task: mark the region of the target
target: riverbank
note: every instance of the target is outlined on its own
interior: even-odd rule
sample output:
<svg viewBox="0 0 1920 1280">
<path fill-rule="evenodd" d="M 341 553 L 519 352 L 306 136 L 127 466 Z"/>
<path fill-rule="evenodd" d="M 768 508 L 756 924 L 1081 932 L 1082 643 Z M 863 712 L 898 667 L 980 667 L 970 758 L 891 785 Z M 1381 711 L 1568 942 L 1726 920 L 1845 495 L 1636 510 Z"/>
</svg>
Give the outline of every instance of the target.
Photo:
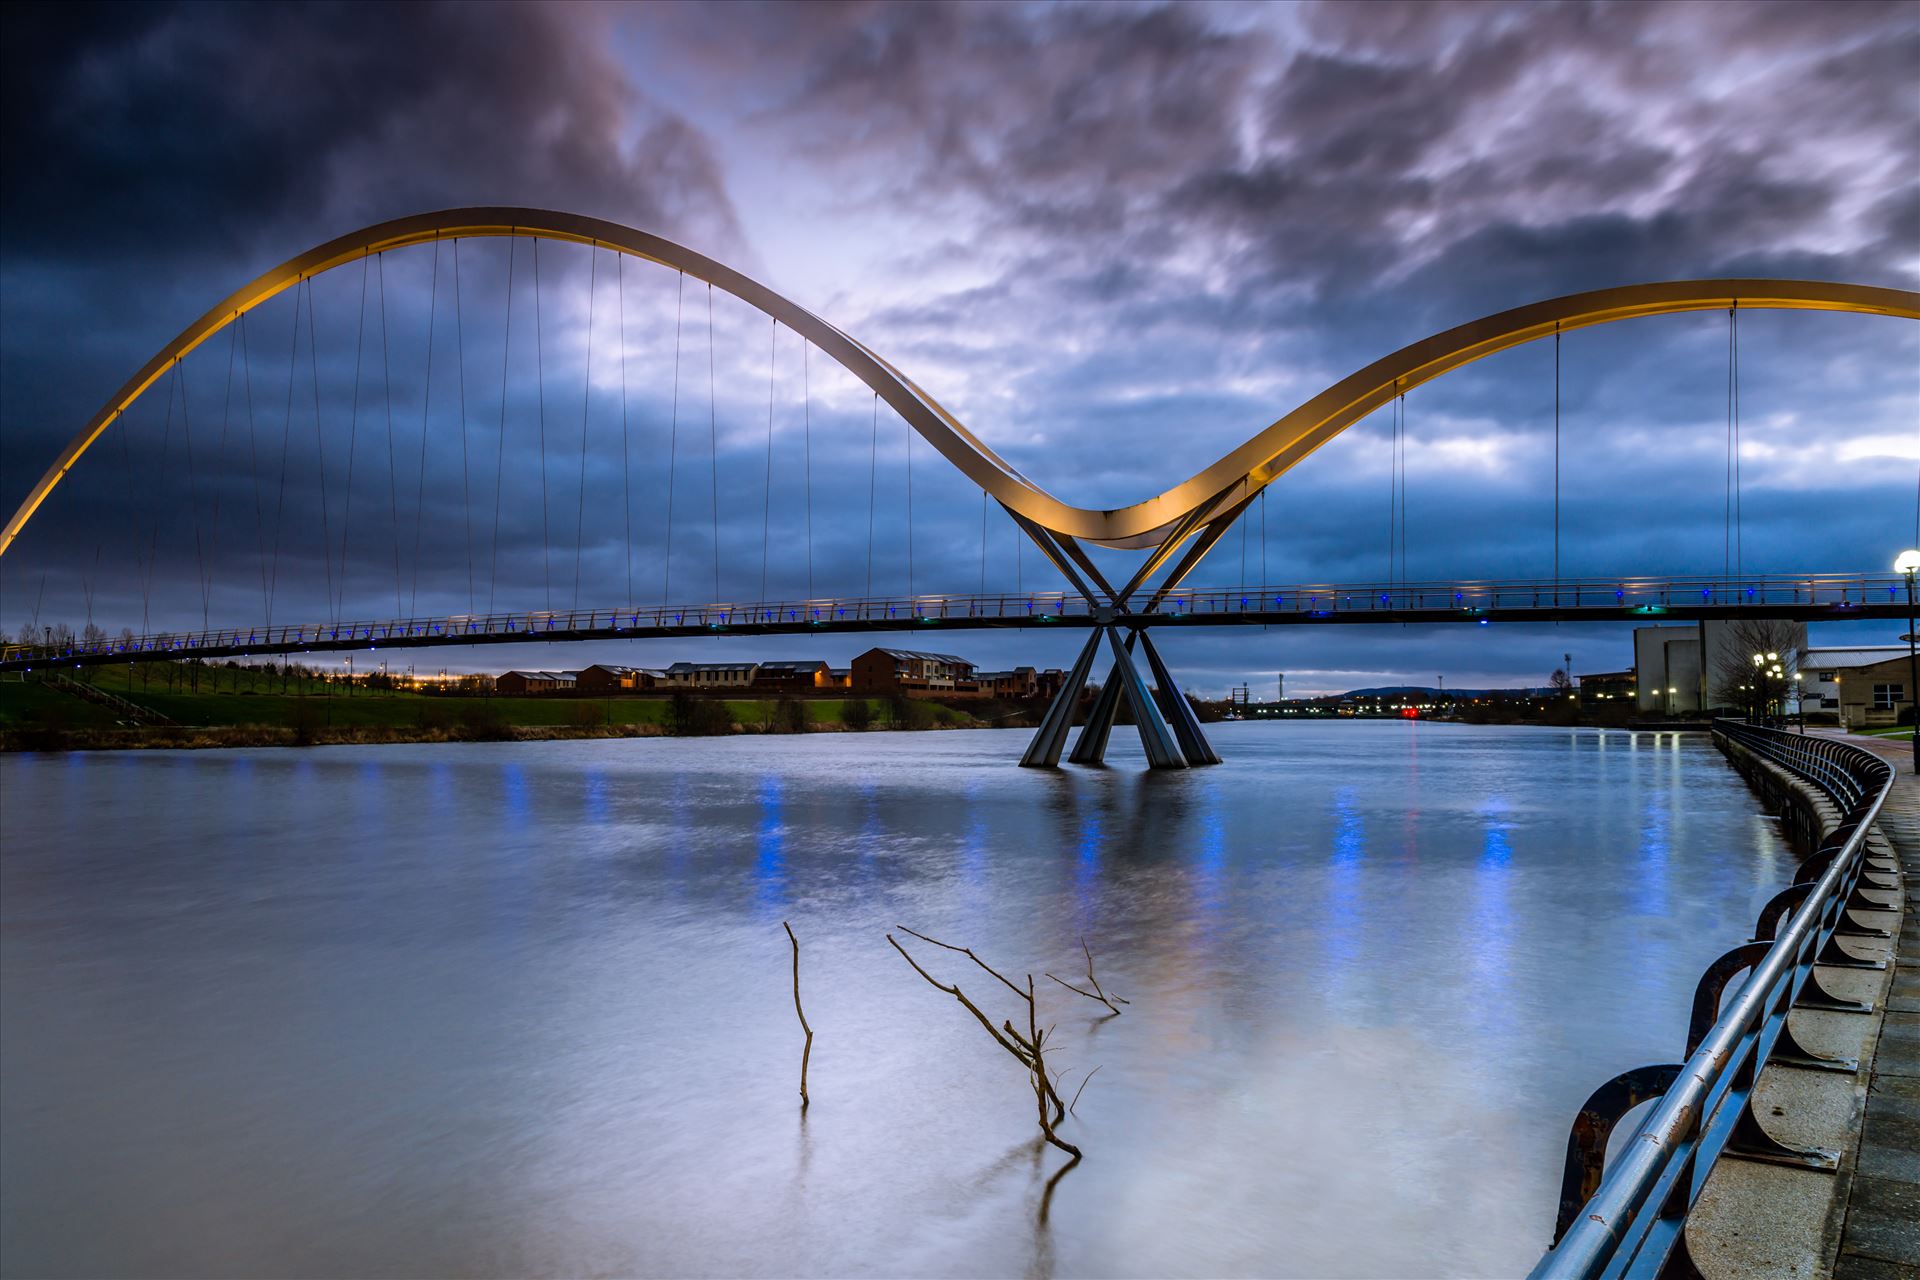
<svg viewBox="0 0 1920 1280">
<path fill-rule="evenodd" d="M 102 750 L 602 739 L 645 737 L 947 729 L 1018 726 L 1033 723 L 1030 708 L 987 701 L 962 708 L 925 701 L 809 697 L 799 698 L 456 696 L 389 690 L 352 692 L 324 686 L 276 692 L 274 680 L 253 687 L 199 690 L 144 687 L 138 681 L 103 687 L 112 698 L 98 702 L 73 689 L 31 680 L 0 682 L 0 751 Z"/>
</svg>

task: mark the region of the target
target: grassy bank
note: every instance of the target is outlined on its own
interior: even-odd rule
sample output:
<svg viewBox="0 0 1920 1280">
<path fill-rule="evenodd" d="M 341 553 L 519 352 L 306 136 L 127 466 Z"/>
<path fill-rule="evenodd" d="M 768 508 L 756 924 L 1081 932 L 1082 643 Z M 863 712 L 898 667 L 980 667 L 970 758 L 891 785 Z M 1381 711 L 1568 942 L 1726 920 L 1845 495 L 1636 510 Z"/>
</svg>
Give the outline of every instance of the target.
<svg viewBox="0 0 1920 1280">
<path fill-rule="evenodd" d="M 118 671 L 98 684 L 105 691 L 174 722 L 170 724 L 131 724 L 119 710 L 33 680 L 0 681 L 0 750 L 91 749 L 442 741 L 475 741 L 658 736 L 675 730 L 705 734 L 844 730 L 864 718 L 848 711 L 864 707 L 871 728 L 968 728 L 985 723 L 967 710 L 918 702 L 893 714 L 884 700 L 827 698 L 782 701 L 774 698 L 708 700 L 697 725 L 676 724 L 670 699 L 664 696 L 572 697 L 461 696 L 347 688 L 315 683 L 281 692 L 278 680 L 224 683 L 216 691 L 209 680 L 196 692 L 179 679 L 127 677 Z"/>
</svg>

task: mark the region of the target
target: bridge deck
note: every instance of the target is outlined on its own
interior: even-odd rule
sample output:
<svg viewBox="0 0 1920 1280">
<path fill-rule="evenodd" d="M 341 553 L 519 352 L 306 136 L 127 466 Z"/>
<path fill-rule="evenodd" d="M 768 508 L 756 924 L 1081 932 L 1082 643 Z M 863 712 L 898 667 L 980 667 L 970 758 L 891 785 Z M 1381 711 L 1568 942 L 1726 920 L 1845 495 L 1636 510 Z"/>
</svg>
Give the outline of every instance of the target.
<svg viewBox="0 0 1920 1280">
<path fill-rule="evenodd" d="M 1005 629 L 1083 628 L 1109 620 L 1129 627 L 1180 627 L 1531 622 L 1672 622 L 1759 617 L 1806 621 L 1908 617 L 1904 578 L 1894 574 L 1760 576 L 1735 580 L 1687 578 L 1338 585 L 1183 590 L 1168 595 L 1153 612 L 1116 613 L 1064 592 L 1011 595 L 945 595 L 541 611 L 185 631 L 9 648 L 0 658 L 0 671 L 158 660 L 546 642 L 693 637 Z"/>
</svg>

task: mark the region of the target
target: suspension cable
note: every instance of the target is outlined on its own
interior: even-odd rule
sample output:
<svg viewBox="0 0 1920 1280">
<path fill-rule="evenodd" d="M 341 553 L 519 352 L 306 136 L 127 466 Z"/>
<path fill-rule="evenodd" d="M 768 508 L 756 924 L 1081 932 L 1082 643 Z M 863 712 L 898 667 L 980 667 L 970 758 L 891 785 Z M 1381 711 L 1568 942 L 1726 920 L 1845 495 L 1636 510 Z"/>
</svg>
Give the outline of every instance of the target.
<svg viewBox="0 0 1920 1280">
<path fill-rule="evenodd" d="M 759 600 L 767 600 L 767 589 L 770 541 L 770 507 L 775 377 L 775 363 L 778 323 L 770 317 L 769 367 L 765 475 L 763 486 L 763 561 Z"/>
<path fill-rule="evenodd" d="M 634 601 L 632 570 L 631 467 L 629 457 L 630 428 L 629 423 L 627 376 L 628 352 L 624 308 L 624 254 L 615 253 L 614 258 L 617 275 L 617 288 L 620 364 L 623 481 L 623 513 L 625 541 L 626 589 L 624 599 L 630 606 Z"/>
<path fill-rule="evenodd" d="M 157 551 L 161 513 L 161 486 L 153 485 L 149 505 L 151 520 L 146 567 L 146 580 L 143 586 L 143 629 L 151 631 L 150 619 L 147 612 L 157 568 Z M 170 394 L 167 399 L 159 459 L 156 470 L 161 474 L 165 474 L 173 416 L 173 398 Z"/>
<path fill-rule="evenodd" d="M 317 339 L 314 300 L 315 286 L 309 279 L 307 294 L 307 307 L 313 416 L 316 440 L 316 463 L 320 484 L 322 527 L 321 559 L 325 576 L 326 598 L 330 608 L 334 599 L 330 526 L 330 502 L 328 493 L 320 394 L 317 366 Z"/>
<path fill-rule="evenodd" d="M 201 581 L 203 601 L 203 628 L 210 629 L 210 586 L 205 565 L 198 507 L 196 472 L 193 450 L 187 392 L 180 360 L 176 358 L 173 368 L 173 385 L 180 395 L 189 487 L 189 505 L 193 520 L 197 571 Z"/>
<path fill-rule="evenodd" d="M 251 374 L 250 345 L 246 326 L 247 314 L 243 312 L 239 315 L 242 376 L 248 429 L 250 469 L 256 518 L 256 555 L 260 573 L 264 606 L 270 607 L 270 594 L 267 569 L 262 498 L 260 494 L 256 420 Z"/>
<path fill-rule="evenodd" d="M 276 515 L 274 526 L 266 624 L 271 627 L 273 605 L 277 598 L 278 556 L 284 520 L 285 494 L 291 442 L 291 420 L 297 376 L 297 344 L 299 330 L 301 289 L 308 283 L 304 276 L 296 282 L 293 298 L 293 310 L 290 336 L 288 389 L 283 425 L 282 455 L 276 495 Z"/>
<path fill-rule="evenodd" d="M 906 438 L 906 491 L 907 527 L 908 597 L 912 599 L 915 595 L 913 529 L 913 500 L 912 485 L 913 443 L 914 433 L 911 425 L 903 416 L 902 420 Z M 875 410 L 877 415 L 877 392 Z"/>
<path fill-rule="evenodd" d="M 1561 348 L 1562 335 L 1560 326 L 1556 321 L 1554 351 L 1553 457 L 1553 575 L 1556 605 L 1560 580 L 1561 475 L 1561 411 L 1562 393 Z"/>
<path fill-rule="evenodd" d="M 709 353 L 710 462 L 710 507 L 712 524 L 711 533 L 714 573 L 714 589 L 712 599 L 717 603 L 721 599 L 720 586 L 720 547 L 718 530 L 717 451 L 717 398 L 714 368 L 715 358 L 713 287 L 709 281 L 707 298 Z"/>
<path fill-rule="evenodd" d="M 807 596 L 808 600 L 814 599 L 813 555 L 813 530 L 811 518 L 810 392 L 810 341 L 803 338 L 803 438 L 805 493 L 805 517 L 807 548 Z M 1920 507 L 1917 507 L 1917 520 L 1920 520 Z"/>
<path fill-rule="evenodd" d="M 1720 586 L 1732 585 L 1734 578 L 1734 333 L 1738 324 L 1738 303 L 1726 310 L 1726 514 L 1720 515 Z"/>
<path fill-rule="evenodd" d="M 666 530 L 662 602 L 663 607 L 669 603 L 672 561 L 674 492 L 677 461 L 677 413 L 682 345 L 682 328 L 685 272 L 679 272 L 676 299 L 676 319 L 671 411 L 670 420 L 670 445 L 666 513 Z"/>
<path fill-rule="evenodd" d="M 873 414 L 872 441 L 870 453 L 869 524 L 869 540 L 867 552 L 867 574 L 865 598 L 872 599 L 874 536 L 874 518 L 877 487 L 877 409 L 878 397 L 876 392 L 873 396 Z"/>
<path fill-rule="evenodd" d="M 536 378 L 539 434 L 544 608 L 550 612 L 552 608 L 551 583 L 551 548 L 547 470 L 547 451 L 544 406 L 544 371 L 543 328 L 539 264 L 540 239 L 534 238 L 532 248 L 533 291 L 536 316 Z"/>
<path fill-rule="evenodd" d="M 1386 409 L 1386 495 L 1386 585 L 1391 588 L 1398 579 L 1395 566 L 1398 555 L 1400 524 L 1400 381 L 1394 382 L 1394 400 Z"/>
<path fill-rule="evenodd" d="M 457 376 L 459 408 L 461 423 L 463 513 L 465 533 L 464 541 L 469 592 L 468 613 L 473 614 L 475 603 L 468 427 L 468 415 L 465 391 L 464 330 L 459 252 L 459 237 L 452 241 L 454 272 Z"/>
<path fill-rule="evenodd" d="M 1740 402 L 1737 300 L 1730 314 L 1731 344 L 1731 399 L 1733 450 L 1733 510 L 1734 566 L 1736 578 L 1744 578 L 1743 554 L 1742 471 L 1742 452 Z"/>
<path fill-rule="evenodd" d="M 982 506 L 979 595 L 984 598 L 986 592 L 987 544 L 989 505 L 987 490 L 982 489 Z"/>
<path fill-rule="evenodd" d="M 137 580 L 141 583 L 143 594 L 143 631 L 151 629 L 148 621 L 147 582 L 143 541 L 140 528 L 128 438 L 129 426 L 124 411 L 115 414 L 118 426 L 127 498 L 124 508 L 127 515 L 136 566 Z"/>
<path fill-rule="evenodd" d="M 584 532 L 585 495 L 590 418 L 591 376 L 594 331 L 598 252 L 594 246 L 589 245 L 590 271 L 588 312 L 589 318 L 586 343 L 581 446 L 576 519 L 576 557 L 572 606 L 576 611 L 578 607 Z"/>
<path fill-rule="evenodd" d="M 394 452 L 393 427 L 393 401 L 390 371 L 390 357 L 384 275 L 384 251 L 376 259 L 379 280 L 383 391 L 385 406 L 387 449 L 389 469 L 390 518 L 396 597 L 395 614 L 403 612 L 402 580 L 400 552 L 400 530 L 397 507 L 397 464 Z"/>
<path fill-rule="evenodd" d="M 347 568 L 350 533 L 352 485 L 357 431 L 358 409 L 364 346 L 365 304 L 370 264 L 369 255 L 363 250 L 363 271 L 356 329 L 356 352 L 350 416 L 349 445 L 343 506 L 343 531 L 340 572 L 338 586 L 340 595 L 335 610 L 335 622 L 344 614 L 344 599 L 347 592 Z"/>
<path fill-rule="evenodd" d="M 508 237 L 509 259 L 506 280 L 506 312 L 504 325 L 501 382 L 501 402 L 496 450 L 495 497 L 489 568 L 489 614 L 493 613 L 496 596 L 502 486 L 504 471 L 504 447 L 508 408 L 508 389 L 511 342 L 511 325 L 517 236 Z"/>
<path fill-rule="evenodd" d="M 434 239 L 430 290 L 420 451 L 417 472 L 413 569 L 407 614 L 411 617 L 416 615 L 424 512 L 424 481 L 427 457 L 427 440 L 429 432 L 435 329 L 437 314 L 437 284 L 441 241 L 437 232 Z"/>
<path fill-rule="evenodd" d="M 1406 395 L 1403 390 L 1399 397 L 1400 427 L 1399 546 L 1401 581 L 1403 586 L 1410 578 L 1409 564 L 1407 550 L 1407 531 L 1408 527 L 1407 504 L 1408 455 L 1409 443 L 1406 408 Z"/>
</svg>

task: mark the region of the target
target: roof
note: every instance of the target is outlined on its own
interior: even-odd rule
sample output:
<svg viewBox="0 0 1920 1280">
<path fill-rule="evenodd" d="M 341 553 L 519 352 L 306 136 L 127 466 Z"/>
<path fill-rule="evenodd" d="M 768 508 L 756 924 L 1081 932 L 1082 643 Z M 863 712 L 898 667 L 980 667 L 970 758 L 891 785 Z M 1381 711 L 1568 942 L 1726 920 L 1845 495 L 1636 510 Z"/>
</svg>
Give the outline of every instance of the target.
<svg viewBox="0 0 1920 1280">
<path fill-rule="evenodd" d="M 594 664 L 584 670 L 597 670 L 619 675 L 628 675 L 633 674 L 638 670 L 632 667 L 606 664 Z"/>
<path fill-rule="evenodd" d="M 1869 646 L 1852 648 L 1808 648 L 1800 665 L 1803 670 L 1849 668 L 1879 664 L 1897 657 L 1905 657 L 1908 652 L 1906 646 Z"/>
<path fill-rule="evenodd" d="M 668 674 L 677 673 L 688 674 L 722 672 L 733 672 L 754 669 L 758 664 L 751 662 L 701 663 L 677 662 L 667 669 Z"/>
<path fill-rule="evenodd" d="M 933 661 L 953 665 L 971 667 L 976 665 L 967 660 L 955 655 L 903 650 L 882 647 L 872 651 L 885 654 L 896 659 L 910 660 Z"/>
<path fill-rule="evenodd" d="M 828 666 L 823 660 L 781 660 L 762 662 L 757 665 L 761 671 L 801 671 L 814 672 Z"/>
<path fill-rule="evenodd" d="M 503 673 L 502 679 L 506 676 L 518 676 L 529 680 L 548 681 L 568 683 L 574 682 L 576 678 L 576 673 L 569 672 L 513 670 Z"/>
<path fill-rule="evenodd" d="M 1633 680 L 1637 674 L 1635 668 L 1619 671 L 1594 673 L 1578 675 L 1574 678 L 1580 681 L 1599 680 Z"/>
</svg>

